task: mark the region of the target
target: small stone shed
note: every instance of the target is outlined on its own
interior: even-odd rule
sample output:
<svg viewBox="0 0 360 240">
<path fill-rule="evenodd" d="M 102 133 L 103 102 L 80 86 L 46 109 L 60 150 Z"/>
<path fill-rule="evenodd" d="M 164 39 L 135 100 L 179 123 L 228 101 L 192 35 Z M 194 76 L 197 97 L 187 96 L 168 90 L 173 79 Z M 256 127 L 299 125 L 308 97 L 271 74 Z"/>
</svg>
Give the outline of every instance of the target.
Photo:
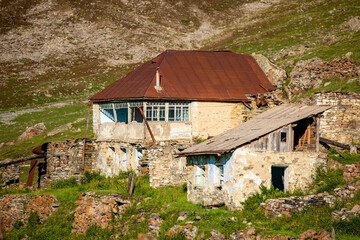
<svg viewBox="0 0 360 240">
<path fill-rule="evenodd" d="M 325 106 L 283 105 L 268 110 L 246 122 L 226 132 L 197 145 L 191 147 L 181 152 L 178 156 L 187 157 L 187 165 L 189 169 L 188 182 L 188 200 L 194 203 L 200 203 L 206 205 L 226 205 L 232 209 L 241 209 L 241 203 L 249 196 L 259 191 L 259 186 L 263 185 L 268 188 L 272 185 L 283 191 L 292 191 L 296 189 L 305 189 L 312 181 L 311 177 L 317 166 L 326 164 L 326 160 L 319 151 L 319 126 L 321 114 L 331 107 Z"/>
</svg>

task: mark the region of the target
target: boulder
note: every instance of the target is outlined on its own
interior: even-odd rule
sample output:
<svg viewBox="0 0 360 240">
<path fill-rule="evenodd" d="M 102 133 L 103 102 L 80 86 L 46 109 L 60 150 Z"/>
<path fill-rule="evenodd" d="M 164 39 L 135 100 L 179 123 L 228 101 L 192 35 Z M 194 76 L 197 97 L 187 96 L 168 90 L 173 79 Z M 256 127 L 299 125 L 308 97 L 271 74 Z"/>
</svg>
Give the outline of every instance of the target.
<svg viewBox="0 0 360 240">
<path fill-rule="evenodd" d="M 73 125 L 77 123 L 85 120 L 85 118 L 80 118 L 75 121 L 71 123 L 70 123 L 57 127 L 48 133 L 47 136 L 50 137 L 62 132 L 66 131 L 72 128 L 73 126 Z"/>
<path fill-rule="evenodd" d="M 31 127 L 27 128 L 18 138 L 17 141 L 20 142 L 25 140 L 30 139 L 36 136 L 46 132 L 46 127 L 44 123 L 39 123 Z"/>
<path fill-rule="evenodd" d="M 285 70 L 279 67 L 271 62 L 264 56 L 260 54 L 252 54 L 252 55 L 255 59 L 267 77 L 274 87 L 278 88 L 282 87 L 283 83 L 287 79 L 287 75 Z"/>
<path fill-rule="evenodd" d="M 360 29 L 360 17 L 358 16 L 356 16 L 352 18 L 347 22 L 346 21 L 346 25 L 350 30 L 355 31 L 359 31 Z"/>
</svg>

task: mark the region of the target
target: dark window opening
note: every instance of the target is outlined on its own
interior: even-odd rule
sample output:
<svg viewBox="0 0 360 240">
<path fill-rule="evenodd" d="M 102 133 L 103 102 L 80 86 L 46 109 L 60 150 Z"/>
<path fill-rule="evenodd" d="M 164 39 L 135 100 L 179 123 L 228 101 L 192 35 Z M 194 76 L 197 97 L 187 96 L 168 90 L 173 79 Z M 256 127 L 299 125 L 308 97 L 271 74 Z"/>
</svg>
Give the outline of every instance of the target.
<svg viewBox="0 0 360 240">
<path fill-rule="evenodd" d="M 281 142 L 286 142 L 287 140 L 286 141 L 287 137 L 287 133 L 285 132 L 281 132 L 280 135 Z"/>
<path fill-rule="evenodd" d="M 137 107 L 132 107 L 131 109 L 130 107 L 131 113 L 131 121 L 135 121 L 141 123 L 139 122 L 143 122 L 143 118 L 141 114 L 140 109 Z"/>
<path fill-rule="evenodd" d="M 314 120 L 312 118 L 308 118 L 297 122 L 295 127 L 293 127 L 294 139 L 294 150 L 303 150 L 311 148 L 315 148 L 315 142 L 316 138 L 315 133 L 316 129 Z"/>
<path fill-rule="evenodd" d="M 284 191 L 285 189 L 285 177 L 286 167 L 282 167 L 272 166 L 271 169 L 271 179 L 272 185 L 273 185 L 275 189 L 279 189 L 280 191 Z"/>
</svg>

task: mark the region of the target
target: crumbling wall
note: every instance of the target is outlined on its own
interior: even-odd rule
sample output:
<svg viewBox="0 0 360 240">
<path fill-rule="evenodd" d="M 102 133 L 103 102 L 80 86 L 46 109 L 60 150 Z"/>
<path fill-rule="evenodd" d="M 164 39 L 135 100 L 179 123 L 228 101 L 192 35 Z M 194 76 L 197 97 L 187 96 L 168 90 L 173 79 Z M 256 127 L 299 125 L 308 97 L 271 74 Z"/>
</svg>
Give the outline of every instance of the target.
<svg viewBox="0 0 360 240">
<path fill-rule="evenodd" d="M 312 176 L 315 172 L 317 165 L 326 165 L 326 157 L 313 152 L 278 152 L 250 149 L 243 146 L 227 156 L 223 166 L 223 181 L 221 189 L 222 194 L 219 194 L 215 187 L 206 187 L 198 193 L 197 189 L 194 184 L 194 166 L 205 165 L 205 185 L 211 184 L 210 177 L 207 165 L 210 161 L 210 157 L 205 158 L 205 160 L 194 165 L 189 164 L 188 199 L 194 203 L 201 203 L 201 196 L 204 195 L 204 190 L 215 199 L 220 202 L 223 201 L 226 205 L 232 209 L 241 209 L 241 202 L 245 201 L 250 196 L 258 192 L 260 185 L 270 188 L 272 175 L 271 170 L 272 166 L 277 166 L 286 167 L 286 171 L 284 181 L 287 191 L 293 191 L 297 189 L 305 190 L 312 182 Z"/>
<path fill-rule="evenodd" d="M 40 186 L 47 186 L 49 183 L 74 177 L 79 182 L 82 177 L 85 170 L 91 171 L 93 169 L 92 162 L 93 155 L 96 150 L 96 148 L 94 140 L 87 140 L 86 142 L 84 166 L 84 170 L 82 167 L 83 163 L 83 147 L 84 139 L 72 139 L 61 142 L 48 143 L 47 156 L 44 163 L 40 164 L 39 168 Z"/>
<path fill-rule="evenodd" d="M 169 141 L 165 142 L 161 142 L 148 148 L 144 156 L 147 160 L 149 164 L 149 168 L 150 184 L 151 187 L 161 187 L 171 185 L 180 185 L 186 183 L 188 174 L 188 169 L 186 165 L 186 160 L 184 157 L 178 158 L 175 154 L 186 148 L 190 146 L 190 142 L 174 142 Z"/>
<path fill-rule="evenodd" d="M 320 135 L 325 138 L 346 144 L 356 143 L 360 143 L 360 93 L 356 92 L 328 92 L 324 93 L 315 93 L 315 101 L 316 105 L 329 105 L 334 107 L 324 112 L 322 117 L 320 121 Z"/>
<path fill-rule="evenodd" d="M 343 166 L 343 171 L 344 179 L 347 181 L 353 181 L 355 179 L 360 177 L 360 163 L 358 162 L 359 163 L 348 164 Z"/>
<path fill-rule="evenodd" d="M 11 230 L 16 222 L 19 221 L 26 223 L 32 211 L 37 213 L 41 221 L 43 221 L 59 207 L 56 197 L 52 195 L 35 195 L 33 196 L 9 194 L 11 195 L 6 195 L 0 196 L 0 221 L 2 221 L 3 226 L 6 231 Z"/>
</svg>

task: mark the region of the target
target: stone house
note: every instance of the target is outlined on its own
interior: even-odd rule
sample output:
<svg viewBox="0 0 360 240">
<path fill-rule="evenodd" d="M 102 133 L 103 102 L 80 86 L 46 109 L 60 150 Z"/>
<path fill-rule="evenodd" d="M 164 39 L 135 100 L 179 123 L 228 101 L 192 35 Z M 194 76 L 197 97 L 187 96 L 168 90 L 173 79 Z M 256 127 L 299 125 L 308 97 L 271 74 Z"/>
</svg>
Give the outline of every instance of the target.
<svg viewBox="0 0 360 240">
<path fill-rule="evenodd" d="M 326 160 L 319 151 L 319 129 L 321 114 L 331 107 L 324 106 L 287 105 L 282 105 L 268 110 L 258 115 L 246 122 L 213 138 L 182 151 L 178 156 L 187 157 L 188 179 L 188 200 L 194 203 L 200 203 L 206 205 L 226 205 L 231 209 L 241 209 L 241 202 L 245 201 L 247 197 L 259 191 L 259 186 L 262 185 L 268 188 L 272 185 L 283 191 L 293 191 L 297 189 L 305 189 L 312 181 L 311 177 L 317 166 L 326 164 Z"/>
<path fill-rule="evenodd" d="M 264 95 L 273 90 L 274 88 L 253 57 L 247 54 L 226 52 L 184 51 L 168 50 L 147 62 L 90 98 L 93 104 L 93 128 L 96 133 L 99 151 L 97 167 L 99 171 L 108 176 L 126 170 L 138 170 L 142 160 L 146 159 L 149 166 L 151 186 L 161 186 L 164 181 L 168 184 L 178 184 L 184 181 L 182 177 L 185 161 L 173 158 L 175 154 L 191 145 L 195 139 L 203 139 L 220 134 L 238 125 L 258 111 L 256 106 L 267 105 Z M 155 184 L 153 180 L 161 176 Z"/>
</svg>

